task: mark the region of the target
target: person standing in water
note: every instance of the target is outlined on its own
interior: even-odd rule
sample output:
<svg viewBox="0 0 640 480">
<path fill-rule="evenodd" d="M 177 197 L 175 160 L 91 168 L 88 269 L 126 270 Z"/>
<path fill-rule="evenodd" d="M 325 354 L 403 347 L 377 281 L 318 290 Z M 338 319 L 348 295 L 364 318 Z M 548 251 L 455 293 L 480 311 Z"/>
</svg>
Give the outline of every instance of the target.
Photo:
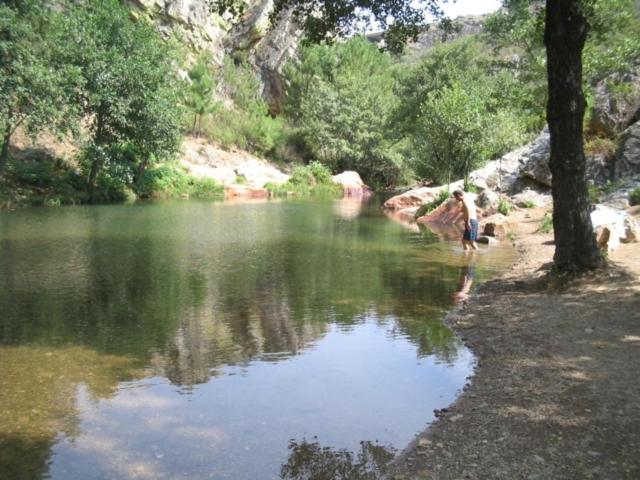
<svg viewBox="0 0 640 480">
<path fill-rule="evenodd" d="M 461 204 L 465 225 L 462 241 L 463 248 L 465 251 L 472 250 L 477 250 L 476 240 L 478 233 L 478 223 L 476 207 L 473 201 L 466 197 L 461 190 L 455 190 L 453 193 L 453 197 Z"/>
</svg>

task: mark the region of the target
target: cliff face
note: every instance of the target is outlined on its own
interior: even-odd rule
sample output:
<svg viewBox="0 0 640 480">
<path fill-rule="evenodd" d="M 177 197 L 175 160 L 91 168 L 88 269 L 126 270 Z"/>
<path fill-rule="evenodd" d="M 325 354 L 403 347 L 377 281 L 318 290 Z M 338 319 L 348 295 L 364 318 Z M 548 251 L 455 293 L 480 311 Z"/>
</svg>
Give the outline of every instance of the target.
<svg viewBox="0 0 640 480">
<path fill-rule="evenodd" d="M 211 10 L 210 2 L 206 0 L 125 0 L 132 8 L 134 17 L 144 16 L 156 24 L 159 31 L 168 37 L 174 32 L 195 56 L 205 50 L 211 52 L 216 63 L 222 64 L 225 55 L 238 56 L 246 59 L 254 67 L 262 82 L 263 88 L 263 95 L 274 112 L 279 112 L 283 100 L 284 86 L 281 74 L 283 66 L 296 50 L 301 37 L 301 31 L 294 21 L 290 12 L 283 12 L 272 27 L 269 16 L 273 8 L 273 0 L 247 0 L 247 6 L 241 19 L 228 14 L 221 16 Z"/>
<path fill-rule="evenodd" d="M 431 24 L 427 29 L 420 33 L 415 41 L 410 41 L 407 45 L 404 58 L 409 62 L 418 60 L 427 53 L 432 48 L 438 44 L 452 41 L 458 38 L 478 34 L 482 32 L 486 15 L 474 16 L 470 15 L 457 17 L 453 22 L 451 30 L 445 30 L 437 24 Z M 368 40 L 378 45 L 382 45 L 384 32 L 375 32 L 366 35 Z"/>
</svg>

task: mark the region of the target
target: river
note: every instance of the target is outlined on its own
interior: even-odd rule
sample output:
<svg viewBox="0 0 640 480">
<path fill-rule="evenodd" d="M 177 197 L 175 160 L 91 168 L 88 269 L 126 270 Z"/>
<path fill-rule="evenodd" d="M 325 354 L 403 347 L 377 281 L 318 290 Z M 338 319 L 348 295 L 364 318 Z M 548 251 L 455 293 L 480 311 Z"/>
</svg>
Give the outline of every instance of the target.
<svg viewBox="0 0 640 480">
<path fill-rule="evenodd" d="M 434 418 L 433 410 L 451 404 L 473 371 L 474 357 L 441 322 L 457 291 L 472 278 L 474 285 L 504 269 L 514 258 L 509 248 L 484 248 L 469 261 L 456 242 L 443 241 L 426 229 L 413 231 L 385 217 L 376 198 L 366 204 L 350 201 L 278 201 L 243 204 L 183 201 L 0 211 L 0 479 L 260 479 L 283 478 L 337 478 L 339 470 L 354 478 L 372 478 Z"/>
</svg>

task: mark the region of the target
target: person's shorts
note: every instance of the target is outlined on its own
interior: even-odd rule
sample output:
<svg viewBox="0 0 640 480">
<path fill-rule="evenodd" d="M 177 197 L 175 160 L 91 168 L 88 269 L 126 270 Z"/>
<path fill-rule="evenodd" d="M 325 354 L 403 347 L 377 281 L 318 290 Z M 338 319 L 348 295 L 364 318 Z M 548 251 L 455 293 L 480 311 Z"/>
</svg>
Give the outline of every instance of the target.
<svg viewBox="0 0 640 480">
<path fill-rule="evenodd" d="M 470 225 L 470 229 L 465 229 L 463 236 L 463 240 L 471 241 L 475 241 L 477 240 L 478 232 L 478 226 L 479 224 L 477 219 L 473 219 L 469 221 Z"/>
</svg>

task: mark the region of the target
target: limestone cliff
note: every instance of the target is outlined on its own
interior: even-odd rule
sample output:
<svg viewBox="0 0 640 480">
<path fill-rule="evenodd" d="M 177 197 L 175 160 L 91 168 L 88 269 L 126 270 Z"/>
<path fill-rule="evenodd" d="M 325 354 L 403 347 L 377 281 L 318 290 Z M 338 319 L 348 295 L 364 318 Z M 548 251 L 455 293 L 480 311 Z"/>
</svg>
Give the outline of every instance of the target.
<svg viewBox="0 0 640 480">
<path fill-rule="evenodd" d="M 294 21 L 291 12 L 283 12 L 272 26 L 269 16 L 273 8 L 273 0 L 246 0 L 246 7 L 241 17 L 235 17 L 230 14 L 220 15 L 213 10 L 209 0 L 125 0 L 133 9 L 132 14 L 134 18 L 145 17 L 155 24 L 160 32 L 168 38 L 173 33 L 185 44 L 194 57 L 203 50 L 211 52 L 215 62 L 221 65 L 225 56 L 229 55 L 246 59 L 255 69 L 261 80 L 263 88 L 263 95 L 274 112 L 278 112 L 282 104 L 284 86 L 281 74 L 283 66 L 295 51 L 301 36 L 301 31 Z"/>
</svg>

